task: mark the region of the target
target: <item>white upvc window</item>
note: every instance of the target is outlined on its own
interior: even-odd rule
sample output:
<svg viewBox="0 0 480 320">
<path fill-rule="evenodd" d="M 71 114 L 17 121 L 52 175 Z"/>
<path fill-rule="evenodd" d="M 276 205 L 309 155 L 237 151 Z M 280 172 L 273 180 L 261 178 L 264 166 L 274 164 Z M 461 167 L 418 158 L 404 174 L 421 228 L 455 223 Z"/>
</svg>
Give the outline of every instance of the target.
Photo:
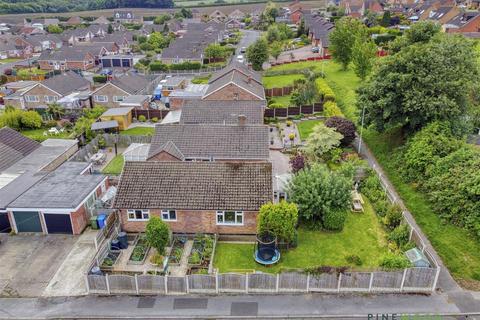
<svg viewBox="0 0 480 320">
<path fill-rule="evenodd" d="M 94 98 L 95 102 L 108 102 L 108 97 L 104 95 L 95 95 Z"/>
<path fill-rule="evenodd" d="M 25 101 L 28 102 L 39 102 L 39 97 L 35 95 L 26 95 L 25 97 Z"/>
<path fill-rule="evenodd" d="M 217 211 L 216 216 L 216 224 L 219 225 L 243 225 L 243 211 Z"/>
<path fill-rule="evenodd" d="M 162 210 L 161 213 L 162 220 L 167 221 L 176 221 L 177 219 L 176 210 Z"/>
<path fill-rule="evenodd" d="M 125 98 L 124 96 L 113 96 L 113 101 L 116 102 L 123 102 Z"/>
<path fill-rule="evenodd" d="M 54 96 L 46 96 L 48 95 L 44 96 L 44 101 L 47 103 L 52 103 L 57 101 L 58 97 Z"/>
<path fill-rule="evenodd" d="M 149 210 L 137 209 L 131 209 L 127 210 L 128 217 L 128 221 L 145 221 L 149 220 L 150 216 L 150 214 Z"/>
</svg>

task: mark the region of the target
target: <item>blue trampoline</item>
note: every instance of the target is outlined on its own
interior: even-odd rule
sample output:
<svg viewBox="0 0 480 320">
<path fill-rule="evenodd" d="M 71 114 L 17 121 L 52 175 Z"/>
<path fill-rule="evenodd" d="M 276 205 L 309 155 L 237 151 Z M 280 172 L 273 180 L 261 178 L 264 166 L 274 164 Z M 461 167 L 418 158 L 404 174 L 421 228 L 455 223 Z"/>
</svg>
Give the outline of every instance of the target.
<svg viewBox="0 0 480 320">
<path fill-rule="evenodd" d="M 270 234 L 265 234 L 263 235 L 257 236 L 257 240 L 256 244 L 254 248 L 254 258 L 256 262 L 265 266 L 272 265 L 276 263 L 280 260 L 280 251 L 278 250 L 276 237 Z"/>
</svg>

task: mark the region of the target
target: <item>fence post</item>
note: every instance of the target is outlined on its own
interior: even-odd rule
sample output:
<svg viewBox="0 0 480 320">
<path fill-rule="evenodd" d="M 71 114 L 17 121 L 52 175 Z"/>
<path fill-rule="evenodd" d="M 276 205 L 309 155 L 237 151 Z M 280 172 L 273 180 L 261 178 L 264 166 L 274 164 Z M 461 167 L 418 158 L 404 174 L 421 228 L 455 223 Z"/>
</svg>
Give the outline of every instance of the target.
<svg viewBox="0 0 480 320">
<path fill-rule="evenodd" d="M 245 288 L 247 295 L 249 291 L 248 289 L 249 285 L 248 275 L 250 274 L 246 273 L 245 287 L 247 288 Z"/>
<path fill-rule="evenodd" d="M 134 276 L 135 282 L 136 294 L 139 295 L 139 289 L 138 280 L 138 276 L 136 273 Z"/>
<path fill-rule="evenodd" d="M 215 273 L 215 288 L 217 295 L 219 292 L 219 284 L 218 273 L 219 272 Z"/>
<path fill-rule="evenodd" d="M 372 288 L 373 280 L 374 276 L 374 272 L 371 272 L 370 282 L 369 283 L 369 287 L 368 291 L 371 292 Z"/>
<path fill-rule="evenodd" d="M 167 279 L 168 275 L 166 274 L 165 273 L 164 280 L 165 293 L 167 296 L 168 292 L 168 281 Z"/>
<path fill-rule="evenodd" d="M 87 292 L 88 295 L 90 292 L 90 288 L 88 278 L 88 272 L 85 276 L 85 281 Z"/>
<path fill-rule="evenodd" d="M 310 289 L 310 273 L 307 274 L 307 279 L 306 292 L 308 293 Z"/>
<path fill-rule="evenodd" d="M 106 274 L 105 276 L 106 282 L 107 292 L 110 296 L 110 287 L 108 274 Z"/>
<path fill-rule="evenodd" d="M 402 292 L 404 287 L 405 277 L 406 279 L 407 268 L 405 268 L 404 271 L 402 279 L 400 288 L 400 292 Z"/>
<path fill-rule="evenodd" d="M 413 227 L 409 225 L 410 228 L 409 241 L 411 241 L 413 234 Z M 404 218 L 406 221 L 405 217 Z"/>
<path fill-rule="evenodd" d="M 337 291 L 340 292 L 341 282 L 342 277 L 342 273 L 340 273 L 339 276 L 338 280 Z"/>
<path fill-rule="evenodd" d="M 188 278 L 189 276 L 187 275 L 183 278 L 185 279 L 186 291 L 187 295 L 189 292 L 189 283 Z"/>
<path fill-rule="evenodd" d="M 440 273 L 440 268 L 441 267 L 437 266 L 436 273 L 433 285 L 432 286 L 432 292 L 434 292 L 435 291 L 438 280 Z"/>
<path fill-rule="evenodd" d="M 279 292 L 279 287 L 280 275 L 281 274 L 277 273 L 276 280 L 276 292 Z"/>
</svg>

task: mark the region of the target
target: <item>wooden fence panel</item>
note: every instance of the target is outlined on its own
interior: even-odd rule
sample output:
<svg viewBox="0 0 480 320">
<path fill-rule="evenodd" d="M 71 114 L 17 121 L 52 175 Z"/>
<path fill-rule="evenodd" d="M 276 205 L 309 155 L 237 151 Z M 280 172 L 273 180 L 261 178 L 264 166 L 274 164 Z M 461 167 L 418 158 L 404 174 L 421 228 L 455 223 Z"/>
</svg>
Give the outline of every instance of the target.
<svg viewBox="0 0 480 320">
<path fill-rule="evenodd" d="M 100 294 L 107 294 L 108 292 L 107 288 L 106 277 L 101 275 L 87 275 L 87 277 L 89 293 Z"/>
<path fill-rule="evenodd" d="M 168 276 L 167 279 L 167 293 L 175 294 L 179 294 L 186 293 L 186 284 L 185 277 Z"/>
<path fill-rule="evenodd" d="M 140 294 L 165 294 L 165 281 L 164 276 L 154 275 L 138 275 L 137 277 L 138 289 Z"/>
<path fill-rule="evenodd" d="M 314 109 L 312 105 L 308 105 L 306 106 L 302 106 L 300 109 L 300 113 L 307 114 L 305 115 L 312 114 L 314 113 Z"/>
<path fill-rule="evenodd" d="M 340 290 L 353 291 L 363 291 L 366 289 L 368 290 L 370 282 L 371 274 L 370 272 L 348 272 L 342 274 L 340 286 Z"/>
<path fill-rule="evenodd" d="M 287 117 L 288 115 L 288 108 L 276 108 L 275 110 L 274 108 L 275 117 Z"/>
<path fill-rule="evenodd" d="M 195 292 L 202 293 L 215 293 L 216 291 L 216 277 L 213 275 L 189 275 L 188 278 L 189 291 L 193 293 Z"/>
<path fill-rule="evenodd" d="M 220 292 L 245 292 L 246 290 L 246 275 L 242 274 L 235 274 L 232 273 L 228 274 L 219 274 L 218 277 L 218 287 Z"/>
<path fill-rule="evenodd" d="M 309 284 L 309 290 L 312 291 L 337 291 L 338 287 L 338 277 L 336 273 L 321 273 L 323 274 L 315 275 L 310 275 Z"/>
<path fill-rule="evenodd" d="M 292 292 L 299 291 L 304 292 L 302 291 L 307 291 L 308 276 L 307 274 L 299 273 L 281 273 L 279 276 L 279 290 L 281 291 Z"/>
<path fill-rule="evenodd" d="M 432 268 L 409 268 L 406 273 L 403 290 L 406 291 L 412 291 L 416 292 L 425 290 L 426 291 L 431 291 L 435 279 L 436 273 L 436 269 Z"/>
<path fill-rule="evenodd" d="M 253 274 L 248 274 L 248 291 L 251 292 L 272 292 L 276 291 L 276 287 L 277 277 L 273 275 L 269 274 L 257 273 L 251 273 Z"/>
<path fill-rule="evenodd" d="M 288 116 L 292 116 L 299 115 L 301 112 L 301 108 L 299 107 L 289 107 L 287 108 Z"/>
<path fill-rule="evenodd" d="M 127 275 L 117 275 L 113 274 L 108 276 L 108 281 L 110 289 L 111 294 L 123 294 L 121 293 L 130 294 L 135 294 L 136 292 L 136 288 L 135 279 L 133 276 Z"/>
<path fill-rule="evenodd" d="M 402 271 L 378 272 L 374 272 L 371 291 L 375 291 L 389 292 L 392 291 L 400 291 L 403 275 L 403 269 Z"/>
</svg>

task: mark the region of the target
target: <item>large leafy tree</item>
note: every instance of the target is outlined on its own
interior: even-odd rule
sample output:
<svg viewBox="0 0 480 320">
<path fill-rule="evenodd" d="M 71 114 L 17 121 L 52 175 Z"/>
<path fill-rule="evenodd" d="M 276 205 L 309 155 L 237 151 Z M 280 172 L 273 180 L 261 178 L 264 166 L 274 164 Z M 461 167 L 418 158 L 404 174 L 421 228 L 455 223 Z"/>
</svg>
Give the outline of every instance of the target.
<svg viewBox="0 0 480 320">
<path fill-rule="evenodd" d="M 325 126 L 335 129 L 338 133 L 342 134 L 343 138 L 340 141 L 342 145 L 346 146 L 353 142 L 355 138 L 355 133 L 356 129 L 355 124 L 351 121 L 345 118 L 341 117 L 334 116 L 329 118 L 325 121 Z"/>
<path fill-rule="evenodd" d="M 148 222 L 145 229 L 147 241 L 150 245 L 155 248 L 160 255 L 164 254 L 165 248 L 168 243 L 170 235 L 170 231 L 168 226 L 160 217 L 152 216 Z"/>
<path fill-rule="evenodd" d="M 297 206 L 293 203 L 289 203 L 282 201 L 276 204 L 270 203 L 265 204 L 260 208 L 257 220 L 257 231 L 260 235 L 265 232 L 269 232 L 275 235 L 280 240 L 282 240 L 288 243 L 294 241 L 295 229 L 298 219 L 298 211 Z"/>
<path fill-rule="evenodd" d="M 416 130 L 435 120 L 445 120 L 458 124 L 462 123 L 461 119 L 469 109 L 471 93 L 475 83 L 479 78 L 477 58 L 473 43 L 462 36 L 441 34 L 434 37 L 428 42 L 419 42 L 405 47 L 395 54 L 382 59 L 372 76 L 370 81 L 362 85 L 358 91 L 358 108 L 365 108 L 365 121 L 367 125 L 372 124 L 377 130 L 382 131 L 388 128 L 400 126 L 409 130 Z"/>
<path fill-rule="evenodd" d="M 374 64 L 377 50 L 377 46 L 374 42 L 370 40 L 366 40 L 360 37 L 358 37 L 353 46 L 352 51 L 352 58 L 353 68 L 356 75 L 363 81 L 371 72 Z"/>
<path fill-rule="evenodd" d="M 390 45 L 390 50 L 394 53 L 399 51 L 403 48 L 410 45 L 417 43 L 426 43 L 430 41 L 433 37 L 441 33 L 441 25 L 432 21 L 421 21 L 412 25 L 410 29 L 406 30 L 404 36 L 396 38 Z"/>
<path fill-rule="evenodd" d="M 314 127 L 312 132 L 307 139 L 307 145 L 305 149 L 306 154 L 310 157 L 316 159 L 321 159 L 330 152 L 334 149 L 338 147 L 343 136 L 333 128 L 328 127 L 323 124 L 324 123 L 320 123 Z"/>
<path fill-rule="evenodd" d="M 334 172 L 329 170 L 326 165 L 317 163 L 310 167 L 299 171 L 292 179 L 288 187 L 289 200 L 298 206 L 299 214 L 299 219 L 304 222 L 323 226 L 323 222 L 325 217 L 339 212 L 348 210 L 351 204 L 351 197 L 352 179 L 339 172 Z"/>
<path fill-rule="evenodd" d="M 220 60 L 226 57 L 227 53 L 226 49 L 222 46 L 219 44 L 214 43 L 207 46 L 204 51 L 205 55 L 206 58 L 209 59 L 209 62 L 213 60 L 213 61 Z"/>
<path fill-rule="evenodd" d="M 252 65 L 253 69 L 258 71 L 263 69 L 262 68 L 263 63 L 267 61 L 269 55 L 268 50 L 268 46 L 267 42 L 264 38 L 260 38 L 262 39 L 259 39 L 247 48 L 247 50 L 246 55 L 248 60 Z"/>
<path fill-rule="evenodd" d="M 366 28 L 359 20 L 351 17 L 343 17 L 336 22 L 334 30 L 330 33 L 329 38 L 330 42 L 329 49 L 334 60 L 342 65 L 342 67 L 345 71 L 352 60 L 352 52 L 355 42 L 359 37 L 366 38 Z"/>
</svg>

